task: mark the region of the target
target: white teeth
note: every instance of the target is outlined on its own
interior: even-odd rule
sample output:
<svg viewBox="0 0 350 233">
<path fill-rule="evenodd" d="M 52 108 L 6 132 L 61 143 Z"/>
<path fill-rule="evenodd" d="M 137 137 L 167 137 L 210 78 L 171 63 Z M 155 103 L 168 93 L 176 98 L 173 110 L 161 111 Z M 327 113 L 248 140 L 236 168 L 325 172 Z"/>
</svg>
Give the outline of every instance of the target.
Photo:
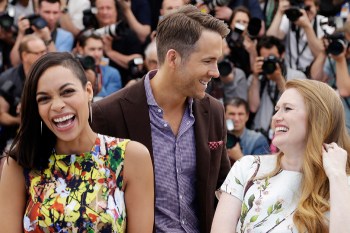
<svg viewBox="0 0 350 233">
<path fill-rule="evenodd" d="M 287 132 L 288 130 L 288 128 L 286 127 L 276 127 L 275 131 L 277 131 L 280 132 L 278 131 Z"/>
<path fill-rule="evenodd" d="M 63 122 L 74 117 L 74 115 L 72 114 L 59 118 L 53 119 L 54 122 L 57 123 Z"/>
</svg>

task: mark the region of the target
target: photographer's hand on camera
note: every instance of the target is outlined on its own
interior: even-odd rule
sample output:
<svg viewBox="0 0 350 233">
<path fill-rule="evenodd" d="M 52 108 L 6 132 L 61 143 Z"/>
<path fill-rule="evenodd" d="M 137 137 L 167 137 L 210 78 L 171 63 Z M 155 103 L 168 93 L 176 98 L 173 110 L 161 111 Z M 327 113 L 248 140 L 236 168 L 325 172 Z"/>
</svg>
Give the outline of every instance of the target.
<svg viewBox="0 0 350 233">
<path fill-rule="evenodd" d="M 227 148 L 227 154 L 231 161 L 233 161 L 233 162 L 238 160 L 244 156 L 242 152 L 241 147 L 238 141 L 235 146 L 231 148 Z"/>
<path fill-rule="evenodd" d="M 264 57 L 263 57 L 260 56 L 255 58 L 255 61 L 252 67 L 252 74 L 254 77 L 255 78 L 259 78 L 259 76 L 262 72 L 263 71 L 262 68 L 264 61 Z"/>
<path fill-rule="evenodd" d="M 312 25 L 310 20 L 314 19 L 309 17 L 312 17 L 310 16 L 309 16 L 305 10 L 304 9 L 300 9 L 299 11 L 303 14 L 294 22 L 295 25 L 305 29 L 308 28 L 310 28 L 312 31 Z"/>
</svg>

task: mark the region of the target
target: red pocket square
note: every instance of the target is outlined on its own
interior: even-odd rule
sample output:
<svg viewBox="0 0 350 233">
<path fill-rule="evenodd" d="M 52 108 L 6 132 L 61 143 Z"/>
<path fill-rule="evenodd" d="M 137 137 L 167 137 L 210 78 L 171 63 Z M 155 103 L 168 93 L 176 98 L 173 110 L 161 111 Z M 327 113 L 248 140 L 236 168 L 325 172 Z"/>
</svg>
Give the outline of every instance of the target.
<svg viewBox="0 0 350 233">
<path fill-rule="evenodd" d="M 214 150 L 218 148 L 223 145 L 223 141 L 211 141 L 213 142 L 208 142 L 208 143 L 210 150 Z"/>
</svg>

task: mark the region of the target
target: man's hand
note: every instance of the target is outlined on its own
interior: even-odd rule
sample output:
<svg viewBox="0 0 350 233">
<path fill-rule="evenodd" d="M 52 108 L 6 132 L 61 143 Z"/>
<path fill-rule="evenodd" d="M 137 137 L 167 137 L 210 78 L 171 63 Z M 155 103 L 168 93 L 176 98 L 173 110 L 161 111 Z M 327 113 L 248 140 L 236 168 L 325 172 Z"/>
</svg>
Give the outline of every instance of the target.
<svg viewBox="0 0 350 233">
<path fill-rule="evenodd" d="M 19 17 L 17 25 L 18 25 L 18 34 L 23 36 L 24 34 L 25 36 L 25 31 L 30 28 L 31 24 L 30 26 L 30 21 L 23 16 Z"/>
<path fill-rule="evenodd" d="M 311 27 L 312 27 L 311 22 L 305 10 L 304 9 L 300 9 L 300 12 L 303 14 L 293 23 L 296 25 L 302 28 Z"/>
<path fill-rule="evenodd" d="M 255 61 L 252 68 L 252 72 L 254 76 L 258 76 L 263 71 L 262 68 L 264 61 L 264 57 L 263 57 L 259 56 L 261 57 L 256 57 Z"/>
<path fill-rule="evenodd" d="M 122 8 L 123 12 L 129 10 L 131 10 L 131 0 L 118 0 L 117 2 L 119 3 Z"/>
<path fill-rule="evenodd" d="M 236 161 L 240 159 L 242 156 L 243 158 L 243 153 L 242 153 L 240 144 L 237 142 L 235 146 L 232 148 L 228 148 L 227 150 L 227 154 L 230 159 L 234 161 Z"/>
</svg>

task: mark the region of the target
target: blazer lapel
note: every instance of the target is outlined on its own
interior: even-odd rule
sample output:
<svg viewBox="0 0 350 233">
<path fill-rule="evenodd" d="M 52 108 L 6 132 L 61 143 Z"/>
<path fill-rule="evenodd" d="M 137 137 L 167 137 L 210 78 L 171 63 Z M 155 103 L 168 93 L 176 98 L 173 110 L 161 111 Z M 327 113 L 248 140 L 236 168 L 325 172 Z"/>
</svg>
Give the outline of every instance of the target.
<svg viewBox="0 0 350 233">
<path fill-rule="evenodd" d="M 197 176 L 198 188 L 199 188 L 198 192 L 202 193 L 201 191 L 201 187 L 205 186 L 209 178 L 210 152 L 208 145 L 209 127 L 209 116 L 210 102 L 208 97 L 203 98 L 205 99 L 199 100 L 195 100 L 194 108 L 195 124 L 196 151 L 197 169 Z"/>
<path fill-rule="evenodd" d="M 121 102 L 121 107 L 123 112 L 125 112 L 125 116 L 129 116 L 125 118 L 130 138 L 143 144 L 146 146 L 151 154 L 152 159 L 153 161 L 153 154 L 151 134 L 151 128 L 150 124 L 149 111 L 144 85 L 144 78 L 136 83 L 134 88 L 129 88 L 129 91 L 125 94 L 125 98 Z"/>
</svg>

